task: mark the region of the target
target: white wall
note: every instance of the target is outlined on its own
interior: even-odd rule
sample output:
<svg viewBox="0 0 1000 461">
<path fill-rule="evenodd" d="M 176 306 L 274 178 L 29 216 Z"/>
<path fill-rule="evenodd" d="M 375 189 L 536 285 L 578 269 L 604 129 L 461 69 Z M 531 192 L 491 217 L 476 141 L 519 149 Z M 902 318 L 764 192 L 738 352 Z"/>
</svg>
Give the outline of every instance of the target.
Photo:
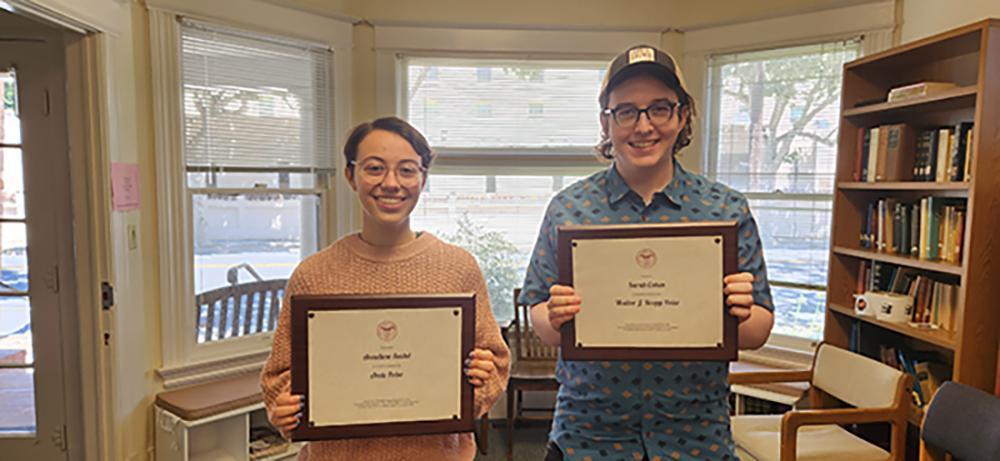
<svg viewBox="0 0 1000 461">
<path fill-rule="evenodd" d="M 903 0 L 902 29 L 902 42 L 908 42 L 935 34 L 989 17 L 1000 18 L 1000 0 L 951 0 L 947 1 L 933 0 Z"/>
</svg>

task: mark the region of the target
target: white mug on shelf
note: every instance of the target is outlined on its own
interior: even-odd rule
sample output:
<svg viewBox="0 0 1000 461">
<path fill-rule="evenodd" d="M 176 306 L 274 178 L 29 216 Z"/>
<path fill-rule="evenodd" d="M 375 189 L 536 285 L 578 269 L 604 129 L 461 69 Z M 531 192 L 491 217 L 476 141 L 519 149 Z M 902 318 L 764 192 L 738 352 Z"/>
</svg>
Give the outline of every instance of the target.
<svg viewBox="0 0 1000 461">
<path fill-rule="evenodd" d="M 855 295 L 855 311 L 858 316 L 873 316 L 877 319 L 882 321 L 900 323 L 906 323 L 911 321 L 913 310 L 913 299 L 910 295 L 886 292 L 874 292 L 870 291 L 859 295 Z"/>
<path fill-rule="evenodd" d="M 870 317 L 874 318 L 875 316 L 874 310 L 872 308 L 866 297 L 867 292 L 866 294 L 853 294 L 854 300 L 854 311 L 857 316 L 862 317 Z"/>
</svg>

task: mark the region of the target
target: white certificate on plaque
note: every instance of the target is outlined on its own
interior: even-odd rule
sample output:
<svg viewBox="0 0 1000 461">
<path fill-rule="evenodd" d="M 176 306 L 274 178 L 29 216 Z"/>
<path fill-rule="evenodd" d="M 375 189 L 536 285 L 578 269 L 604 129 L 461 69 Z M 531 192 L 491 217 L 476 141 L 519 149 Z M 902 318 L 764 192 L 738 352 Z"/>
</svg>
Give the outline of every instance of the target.
<svg viewBox="0 0 1000 461">
<path fill-rule="evenodd" d="M 439 420 L 451 420 L 461 414 L 461 392 L 463 359 L 461 349 L 462 319 L 461 308 L 437 307 L 433 308 L 350 309 L 312 312 L 308 322 L 309 419 L 316 426 L 328 426 Z"/>
<path fill-rule="evenodd" d="M 718 236 L 675 236 L 648 238 L 580 239 L 573 242 L 572 266 L 575 291 L 583 301 L 580 312 L 575 317 L 576 343 L 582 347 L 635 347 L 639 348 L 670 347 L 717 347 L 723 343 L 723 247 Z"/>
</svg>

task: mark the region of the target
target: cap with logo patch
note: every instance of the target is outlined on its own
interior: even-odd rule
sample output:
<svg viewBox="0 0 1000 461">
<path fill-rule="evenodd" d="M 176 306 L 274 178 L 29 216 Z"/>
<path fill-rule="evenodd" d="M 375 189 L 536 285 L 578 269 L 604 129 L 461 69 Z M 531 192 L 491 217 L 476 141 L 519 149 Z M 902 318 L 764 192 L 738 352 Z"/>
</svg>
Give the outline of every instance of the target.
<svg viewBox="0 0 1000 461">
<path fill-rule="evenodd" d="M 669 87 L 673 89 L 678 89 L 684 94 L 679 94 L 682 104 L 690 101 L 691 97 L 687 90 L 680 70 L 676 65 L 674 60 L 668 53 L 649 45 L 638 45 L 630 48 L 613 59 L 609 65 L 599 93 L 599 101 L 602 108 L 607 108 L 608 101 L 610 92 L 618 85 L 628 79 L 638 75 L 650 75 L 662 81 Z"/>
</svg>

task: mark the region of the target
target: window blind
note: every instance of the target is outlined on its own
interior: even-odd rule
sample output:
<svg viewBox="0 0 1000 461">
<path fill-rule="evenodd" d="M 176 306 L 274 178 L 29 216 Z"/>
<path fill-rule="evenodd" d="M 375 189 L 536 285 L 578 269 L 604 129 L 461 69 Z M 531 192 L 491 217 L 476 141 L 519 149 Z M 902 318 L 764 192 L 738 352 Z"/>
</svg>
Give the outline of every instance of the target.
<svg viewBox="0 0 1000 461">
<path fill-rule="evenodd" d="M 332 50 L 306 43 L 183 18 L 181 22 L 181 36 L 184 124 L 184 158 L 189 170 L 207 167 L 236 170 L 332 170 L 334 163 L 331 134 L 332 89 L 330 82 Z"/>
<path fill-rule="evenodd" d="M 405 115 L 428 139 L 434 148 L 471 149 L 509 148 L 514 149 L 535 149 L 580 147 L 588 149 L 597 143 L 600 131 L 597 96 L 606 63 L 595 61 L 523 60 L 406 57 L 402 61 L 405 71 Z"/>
<path fill-rule="evenodd" d="M 858 56 L 859 42 L 853 40 L 803 46 L 712 56 L 709 63 L 711 105 L 709 170 L 719 179 L 745 192 L 832 194 L 836 162 L 836 147 L 842 72 L 843 64 Z"/>
</svg>

